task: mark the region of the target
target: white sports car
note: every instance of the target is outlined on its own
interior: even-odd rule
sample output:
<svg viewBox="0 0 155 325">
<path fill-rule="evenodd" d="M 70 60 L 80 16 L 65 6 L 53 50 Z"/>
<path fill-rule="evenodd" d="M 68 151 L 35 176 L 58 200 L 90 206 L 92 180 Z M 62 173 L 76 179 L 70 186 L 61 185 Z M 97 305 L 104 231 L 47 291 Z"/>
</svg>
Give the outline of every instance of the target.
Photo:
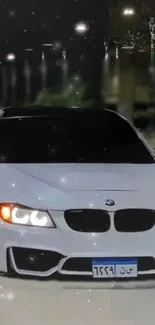
<svg viewBox="0 0 155 325">
<path fill-rule="evenodd" d="M 116 113 L 108 110 L 49 108 L 38 111 L 34 109 L 13 110 L 7 109 L 3 111 L 3 116 L 0 120 L 0 268 L 1 274 L 11 274 L 42 277 L 57 276 L 75 276 L 80 279 L 80 275 L 90 279 L 133 279 L 145 275 L 155 275 L 155 161 L 153 153 L 136 129 L 126 120 Z"/>
</svg>

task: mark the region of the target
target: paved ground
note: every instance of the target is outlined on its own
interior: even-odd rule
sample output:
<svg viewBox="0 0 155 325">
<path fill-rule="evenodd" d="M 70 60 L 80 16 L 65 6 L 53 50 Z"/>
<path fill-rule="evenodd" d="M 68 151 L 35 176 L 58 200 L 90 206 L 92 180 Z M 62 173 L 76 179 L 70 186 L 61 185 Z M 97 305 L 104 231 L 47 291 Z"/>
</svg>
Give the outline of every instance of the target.
<svg viewBox="0 0 155 325">
<path fill-rule="evenodd" d="M 116 289 L 114 285 L 108 289 L 109 286 L 97 285 L 88 283 L 84 285 L 83 284 L 71 283 L 69 284 L 61 282 L 44 282 L 25 280 L 16 280 L 0 278 L 0 324 L 5 325 L 80 325 L 148 325 L 155 325 L 155 310 L 154 306 L 155 296 L 155 285 L 153 282 L 148 286 L 147 282 L 143 289 L 136 288 L 136 284 L 129 289 L 124 287 Z"/>
</svg>

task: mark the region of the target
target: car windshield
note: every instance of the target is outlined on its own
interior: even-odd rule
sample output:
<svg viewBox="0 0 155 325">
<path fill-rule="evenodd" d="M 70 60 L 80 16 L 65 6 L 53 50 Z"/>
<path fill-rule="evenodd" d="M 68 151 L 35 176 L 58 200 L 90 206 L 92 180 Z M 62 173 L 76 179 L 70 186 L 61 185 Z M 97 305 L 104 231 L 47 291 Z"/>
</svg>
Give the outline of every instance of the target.
<svg viewBox="0 0 155 325">
<path fill-rule="evenodd" d="M 63 113 L 54 115 L 38 117 L 12 118 L 0 119 L 0 153 L 1 163 L 7 162 L 10 163 L 135 163 L 154 163 L 153 156 L 130 124 L 116 113 L 104 110 L 70 110 L 65 112 L 65 108 Z"/>
</svg>

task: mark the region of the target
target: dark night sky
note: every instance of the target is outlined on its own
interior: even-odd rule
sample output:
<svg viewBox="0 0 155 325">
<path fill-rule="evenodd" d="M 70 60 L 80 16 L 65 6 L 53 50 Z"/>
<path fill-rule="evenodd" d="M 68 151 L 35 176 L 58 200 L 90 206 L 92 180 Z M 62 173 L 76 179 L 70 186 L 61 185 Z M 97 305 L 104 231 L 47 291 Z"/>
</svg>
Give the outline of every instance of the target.
<svg viewBox="0 0 155 325">
<path fill-rule="evenodd" d="M 108 22 L 108 16 L 104 0 L 29 0 L 25 1 L 21 0 L 0 0 L 0 60 L 3 61 L 7 53 L 12 52 L 16 54 L 16 62 L 28 58 L 29 60 L 38 63 L 41 57 L 42 47 L 42 43 L 55 43 L 59 42 L 67 49 L 67 53 L 70 69 L 73 73 L 80 72 L 84 80 L 89 80 L 93 81 L 98 79 L 101 68 L 101 59 L 103 55 L 104 43 L 104 37 L 107 32 Z M 76 35 L 74 28 L 75 24 L 79 21 L 86 21 L 89 25 L 89 31 L 83 36 Z M 52 61 L 61 54 L 57 51 L 52 50 L 51 52 L 47 51 L 47 59 Z M 24 51 L 27 48 L 33 48 L 33 53 L 28 53 Z"/>
</svg>

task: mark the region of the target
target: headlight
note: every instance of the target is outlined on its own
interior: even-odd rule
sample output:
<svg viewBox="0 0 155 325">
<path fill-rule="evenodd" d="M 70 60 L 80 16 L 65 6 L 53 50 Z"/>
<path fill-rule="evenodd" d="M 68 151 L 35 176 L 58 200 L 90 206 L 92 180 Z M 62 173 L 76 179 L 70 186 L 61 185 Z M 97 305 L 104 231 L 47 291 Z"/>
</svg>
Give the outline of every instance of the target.
<svg viewBox="0 0 155 325">
<path fill-rule="evenodd" d="M 0 218 L 4 221 L 8 223 L 29 226 L 41 227 L 45 227 L 50 228 L 50 227 L 55 228 L 55 225 L 47 211 L 34 210 L 29 208 L 16 205 L 12 204 L 0 204 Z"/>
</svg>

